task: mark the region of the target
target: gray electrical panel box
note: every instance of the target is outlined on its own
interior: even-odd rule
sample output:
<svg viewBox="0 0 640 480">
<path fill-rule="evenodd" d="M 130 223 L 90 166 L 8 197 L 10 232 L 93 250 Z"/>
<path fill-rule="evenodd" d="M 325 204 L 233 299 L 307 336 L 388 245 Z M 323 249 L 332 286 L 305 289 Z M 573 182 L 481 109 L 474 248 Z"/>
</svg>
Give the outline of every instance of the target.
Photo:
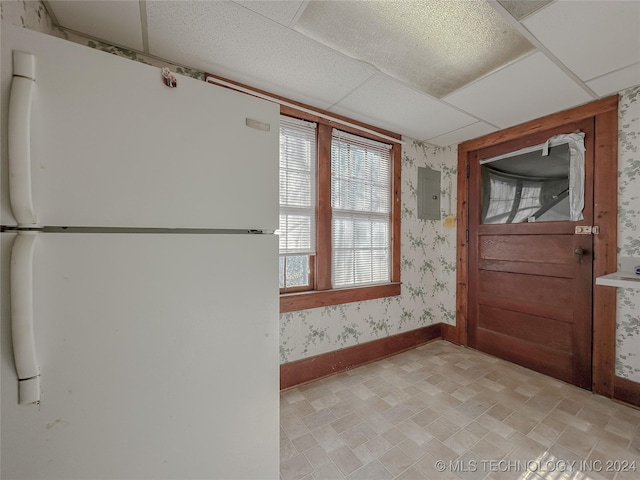
<svg viewBox="0 0 640 480">
<path fill-rule="evenodd" d="M 441 202 L 441 172 L 427 167 L 418 167 L 418 174 L 417 199 L 417 214 L 419 219 L 428 220 L 440 220 L 441 216 L 440 208 Z"/>
</svg>

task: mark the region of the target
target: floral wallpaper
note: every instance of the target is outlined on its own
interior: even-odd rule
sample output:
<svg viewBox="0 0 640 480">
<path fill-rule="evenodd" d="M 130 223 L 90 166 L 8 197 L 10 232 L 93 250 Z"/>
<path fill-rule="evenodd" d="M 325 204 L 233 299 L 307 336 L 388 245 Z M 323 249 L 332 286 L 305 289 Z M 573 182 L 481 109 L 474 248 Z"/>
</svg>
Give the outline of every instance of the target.
<svg viewBox="0 0 640 480">
<path fill-rule="evenodd" d="M 282 314 L 280 320 L 280 360 L 284 363 L 441 322 L 455 324 L 455 228 L 446 228 L 443 221 L 425 221 L 417 219 L 416 192 L 418 166 L 429 166 L 442 172 L 442 219 L 449 213 L 449 194 L 453 211 L 456 204 L 455 185 L 457 156 L 455 147 L 441 148 L 406 139 L 402 159 L 402 295 L 396 297 Z M 619 256 L 640 256 L 640 215 L 640 85 L 620 92 L 619 128 Z M 0 13 L 3 21 L 63 38 L 129 59 L 160 67 L 169 67 L 173 72 L 204 80 L 204 72 L 169 63 L 138 52 L 110 45 L 58 28 L 51 19 L 40 1 L 4 0 L 0 4 Z M 616 369 L 617 375 L 640 383 L 640 290 L 618 289 Z"/>
<path fill-rule="evenodd" d="M 457 151 L 455 147 L 441 148 L 404 138 L 402 158 L 402 195 L 401 218 L 402 226 L 401 249 L 401 274 L 402 288 L 400 296 L 282 314 L 280 324 L 280 356 L 282 364 L 293 361 L 441 322 L 455 324 L 455 226 L 445 227 L 444 218 L 456 208 L 456 179 Z M 418 220 L 417 215 L 417 185 L 418 167 L 426 166 L 442 172 L 441 209 L 442 220 L 432 221 Z"/>
<path fill-rule="evenodd" d="M 38 1 L 12 0 L 2 0 L 0 3 L 0 9 L 2 20 L 16 26 L 20 26 L 52 35 L 60 36 L 61 30 L 55 26 L 51 18 L 47 12 L 42 2 Z"/>
<path fill-rule="evenodd" d="M 11 24 L 24 27 L 62 38 L 80 44 L 135 61 L 160 68 L 167 67 L 173 72 L 201 80 L 205 80 L 205 73 L 197 70 L 173 64 L 137 51 L 111 45 L 81 35 L 56 26 L 40 1 L 30 0 L 1 0 L 0 7 L 2 19 Z"/>
<path fill-rule="evenodd" d="M 620 93 L 619 106 L 619 134 L 618 225 L 618 257 L 640 257 L 640 88 L 639 84 Z M 640 383 L 640 290 L 618 288 L 617 293 L 617 334 L 616 357 L 616 375 Z"/>
</svg>

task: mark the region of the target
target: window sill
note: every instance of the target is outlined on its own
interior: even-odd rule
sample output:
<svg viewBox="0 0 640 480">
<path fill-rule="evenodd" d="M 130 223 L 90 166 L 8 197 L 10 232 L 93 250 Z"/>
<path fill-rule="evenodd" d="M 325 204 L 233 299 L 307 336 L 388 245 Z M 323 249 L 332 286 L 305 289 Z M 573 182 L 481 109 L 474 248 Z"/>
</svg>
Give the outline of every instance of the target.
<svg viewBox="0 0 640 480">
<path fill-rule="evenodd" d="M 284 294 L 280 294 L 280 313 L 316 308 L 348 303 L 375 299 L 400 295 L 401 291 L 401 284 L 398 282 L 388 284 L 350 288 Z"/>
</svg>

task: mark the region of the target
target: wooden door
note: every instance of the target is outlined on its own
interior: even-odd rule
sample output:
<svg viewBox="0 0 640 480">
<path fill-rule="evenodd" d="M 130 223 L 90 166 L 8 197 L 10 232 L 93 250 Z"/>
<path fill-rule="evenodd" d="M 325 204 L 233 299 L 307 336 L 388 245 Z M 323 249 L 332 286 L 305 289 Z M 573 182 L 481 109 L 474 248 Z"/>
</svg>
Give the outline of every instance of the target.
<svg viewBox="0 0 640 480">
<path fill-rule="evenodd" d="M 593 226 L 593 193 L 594 125 L 593 118 L 566 125 L 520 139 L 475 151 L 471 154 L 469 186 L 469 309 L 468 344 L 472 347 L 584 388 L 591 387 L 593 239 L 591 235 L 575 234 L 575 226 Z M 481 160 L 545 142 L 552 135 L 581 131 L 585 133 L 585 197 L 583 213 L 584 219 L 579 221 L 554 221 L 535 223 L 481 224 Z"/>
</svg>

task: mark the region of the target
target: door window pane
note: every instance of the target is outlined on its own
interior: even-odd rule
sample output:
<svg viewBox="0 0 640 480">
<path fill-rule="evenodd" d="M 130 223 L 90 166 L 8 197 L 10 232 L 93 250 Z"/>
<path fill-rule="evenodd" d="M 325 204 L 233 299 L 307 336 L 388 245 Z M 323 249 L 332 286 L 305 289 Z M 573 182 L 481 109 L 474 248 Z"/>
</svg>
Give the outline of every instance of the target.
<svg viewBox="0 0 640 480">
<path fill-rule="evenodd" d="M 560 145 L 548 147 L 548 155 L 543 155 L 541 150 L 531 151 L 501 159 L 488 161 L 481 166 L 482 184 L 482 211 L 481 224 L 496 224 L 571 220 L 570 209 L 570 176 L 571 154 L 569 144 L 565 143 Z"/>
</svg>

